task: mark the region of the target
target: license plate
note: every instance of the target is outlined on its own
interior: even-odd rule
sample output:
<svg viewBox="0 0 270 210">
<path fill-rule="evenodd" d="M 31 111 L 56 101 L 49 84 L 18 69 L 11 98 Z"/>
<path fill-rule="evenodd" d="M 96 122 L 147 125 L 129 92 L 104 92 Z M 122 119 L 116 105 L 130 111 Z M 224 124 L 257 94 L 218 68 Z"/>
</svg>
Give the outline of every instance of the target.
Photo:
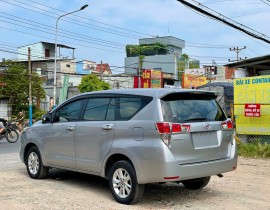
<svg viewBox="0 0 270 210">
<path fill-rule="evenodd" d="M 216 147 L 218 146 L 218 142 L 217 133 L 215 132 L 201 132 L 199 133 L 193 133 L 192 136 L 193 144 L 195 149 L 206 148 Z"/>
</svg>

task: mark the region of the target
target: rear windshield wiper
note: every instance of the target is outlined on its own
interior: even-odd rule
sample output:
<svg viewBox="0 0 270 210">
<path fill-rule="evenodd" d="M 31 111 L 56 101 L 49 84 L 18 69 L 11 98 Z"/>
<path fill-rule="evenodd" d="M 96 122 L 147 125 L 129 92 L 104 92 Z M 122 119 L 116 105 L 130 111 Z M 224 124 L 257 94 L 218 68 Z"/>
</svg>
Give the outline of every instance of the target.
<svg viewBox="0 0 270 210">
<path fill-rule="evenodd" d="M 209 121 L 209 119 L 207 118 L 192 118 L 184 120 L 184 122 L 193 121 Z"/>
</svg>

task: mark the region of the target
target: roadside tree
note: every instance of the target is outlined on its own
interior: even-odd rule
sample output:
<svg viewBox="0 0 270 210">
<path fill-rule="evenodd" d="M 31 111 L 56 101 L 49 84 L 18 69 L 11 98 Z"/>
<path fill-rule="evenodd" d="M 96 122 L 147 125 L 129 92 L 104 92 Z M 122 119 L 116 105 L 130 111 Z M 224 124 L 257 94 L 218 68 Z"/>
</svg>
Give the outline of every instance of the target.
<svg viewBox="0 0 270 210">
<path fill-rule="evenodd" d="M 96 75 L 90 74 L 82 77 L 82 80 L 78 87 L 78 88 L 81 93 L 94 91 L 101 90 L 106 90 L 110 89 L 110 88 L 109 84 L 99 79 Z"/>
<path fill-rule="evenodd" d="M 10 61 L 5 62 L 1 63 L 2 70 L 1 73 L 0 80 L 6 84 L 2 88 L 1 92 L 0 92 L 2 96 L 9 96 L 9 103 L 11 104 L 14 115 L 24 108 L 26 112 L 28 107 L 29 101 L 29 85 L 30 77 L 26 66 L 25 65 Z M 32 90 L 33 104 L 41 99 L 45 98 L 45 92 L 42 86 L 42 81 L 38 74 L 33 73 L 31 77 L 32 83 Z"/>
</svg>

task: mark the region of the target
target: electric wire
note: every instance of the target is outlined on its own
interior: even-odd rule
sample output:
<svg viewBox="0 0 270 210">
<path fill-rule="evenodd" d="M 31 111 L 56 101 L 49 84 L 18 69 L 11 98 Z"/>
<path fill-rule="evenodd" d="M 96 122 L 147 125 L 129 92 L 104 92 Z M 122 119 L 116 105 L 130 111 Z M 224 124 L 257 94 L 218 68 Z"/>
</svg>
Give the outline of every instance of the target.
<svg viewBox="0 0 270 210">
<path fill-rule="evenodd" d="M 84 23 L 81 22 L 76 19 L 69 17 L 66 18 L 60 21 L 62 21 L 72 23 L 77 25 L 92 29 L 98 30 L 107 33 L 117 35 L 129 38 L 137 39 L 139 37 L 137 36 L 129 35 L 122 32 L 116 31 L 111 29 L 107 29 L 103 27 L 93 25 Z M 31 5 L 24 2 L 22 3 L 24 6 L 15 4 L 8 1 L 2 0 L 1 0 L 2 2 L 18 7 L 25 9 L 25 10 L 34 12 L 46 16 L 56 19 L 59 17 L 59 14 L 51 12 L 48 14 L 48 11 L 34 6 L 35 5 Z M 39 10 L 44 11 L 44 13 L 34 10 L 31 8 L 35 8 Z M 26 5 L 30 7 L 25 7 L 25 4 Z M 18 2 L 20 1 L 14 0 L 12 0 Z M 54 17 L 53 15 L 49 15 L 54 13 Z M 72 15 L 74 16 L 73 13 Z"/>
</svg>

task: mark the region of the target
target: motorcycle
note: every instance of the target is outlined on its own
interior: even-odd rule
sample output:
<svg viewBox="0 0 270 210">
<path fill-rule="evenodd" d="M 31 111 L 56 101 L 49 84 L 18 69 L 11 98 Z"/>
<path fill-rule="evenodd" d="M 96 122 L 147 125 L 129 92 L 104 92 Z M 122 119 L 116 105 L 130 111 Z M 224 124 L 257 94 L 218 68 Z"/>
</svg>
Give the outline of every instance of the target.
<svg viewBox="0 0 270 210">
<path fill-rule="evenodd" d="M 18 138 L 19 140 L 19 135 L 15 128 L 14 129 L 14 124 L 12 123 L 6 123 L 6 125 L 4 125 L 5 129 L 4 130 L 0 135 L 0 140 L 4 139 L 5 137 L 9 143 L 13 143 L 17 142 Z"/>
</svg>

